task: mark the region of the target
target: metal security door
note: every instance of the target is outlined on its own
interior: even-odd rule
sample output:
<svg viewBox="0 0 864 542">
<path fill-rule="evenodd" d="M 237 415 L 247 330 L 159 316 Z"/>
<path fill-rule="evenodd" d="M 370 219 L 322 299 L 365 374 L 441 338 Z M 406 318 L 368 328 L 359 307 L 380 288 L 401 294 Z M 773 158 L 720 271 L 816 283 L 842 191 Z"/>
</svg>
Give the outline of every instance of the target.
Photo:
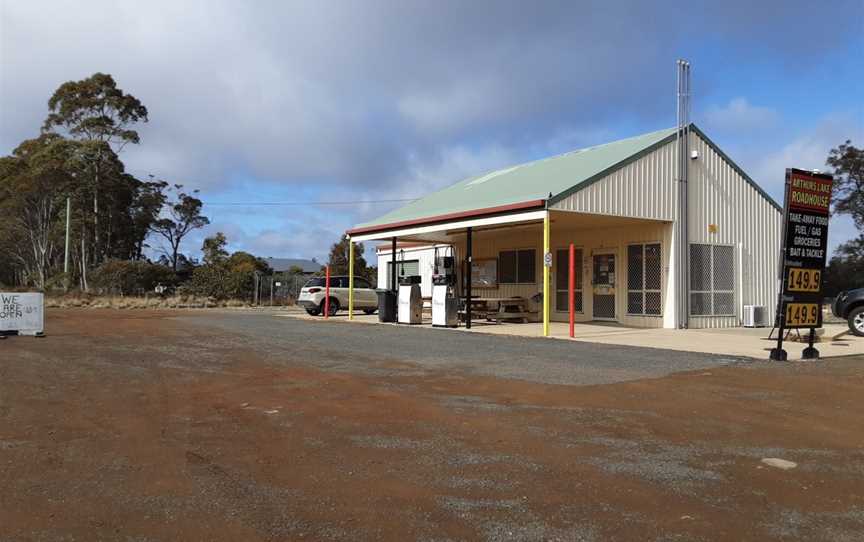
<svg viewBox="0 0 864 542">
<path fill-rule="evenodd" d="M 615 284 L 616 280 L 615 265 L 615 254 L 595 254 L 593 257 L 593 274 L 592 278 L 593 300 L 593 319 L 600 320 L 615 320 Z"/>
</svg>

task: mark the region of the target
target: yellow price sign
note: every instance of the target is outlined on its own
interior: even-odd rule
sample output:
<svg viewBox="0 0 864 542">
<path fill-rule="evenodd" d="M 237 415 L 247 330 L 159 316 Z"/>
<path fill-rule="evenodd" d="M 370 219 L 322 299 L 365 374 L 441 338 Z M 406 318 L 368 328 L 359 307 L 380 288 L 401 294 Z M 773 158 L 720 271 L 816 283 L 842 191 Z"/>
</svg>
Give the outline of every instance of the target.
<svg viewBox="0 0 864 542">
<path fill-rule="evenodd" d="M 808 269 L 804 268 L 790 267 L 788 273 L 787 290 L 793 292 L 819 292 L 821 288 L 821 272 L 817 269 Z"/>
<path fill-rule="evenodd" d="M 785 327 L 814 327 L 818 325 L 819 319 L 818 319 L 820 308 L 819 303 L 788 303 L 785 309 Z"/>
</svg>

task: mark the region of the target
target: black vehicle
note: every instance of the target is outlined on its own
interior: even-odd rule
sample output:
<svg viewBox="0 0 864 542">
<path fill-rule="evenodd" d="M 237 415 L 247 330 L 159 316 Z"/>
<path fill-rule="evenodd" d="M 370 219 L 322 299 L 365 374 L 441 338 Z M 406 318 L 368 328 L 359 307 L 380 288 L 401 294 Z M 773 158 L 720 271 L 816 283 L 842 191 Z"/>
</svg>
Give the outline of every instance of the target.
<svg viewBox="0 0 864 542">
<path fill-rule="evenodd" d="M 858 336 L 864 336 L 864 287 L 847 291 L 840 292 L 835 299 L 832 305 L 832 312 L 836 316 L 847 320 L 851 332 Z"/>
</svg>

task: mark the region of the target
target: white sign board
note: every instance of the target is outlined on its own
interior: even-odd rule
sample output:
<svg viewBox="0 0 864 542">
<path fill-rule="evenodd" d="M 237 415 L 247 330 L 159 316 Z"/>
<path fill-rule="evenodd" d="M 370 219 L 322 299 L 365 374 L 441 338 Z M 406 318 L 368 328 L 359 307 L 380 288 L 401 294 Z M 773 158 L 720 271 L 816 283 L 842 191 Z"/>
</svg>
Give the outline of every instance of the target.
<svg viewBox="0 0 864 542">
<path fill-rule="evenodd" d="M 44 330 L 44 295 L 40 293 L 11 293 L 0 292 L 0 331 L 16 331 L 23 335 L 32 335 L 41 334 Z"/>
</svg>

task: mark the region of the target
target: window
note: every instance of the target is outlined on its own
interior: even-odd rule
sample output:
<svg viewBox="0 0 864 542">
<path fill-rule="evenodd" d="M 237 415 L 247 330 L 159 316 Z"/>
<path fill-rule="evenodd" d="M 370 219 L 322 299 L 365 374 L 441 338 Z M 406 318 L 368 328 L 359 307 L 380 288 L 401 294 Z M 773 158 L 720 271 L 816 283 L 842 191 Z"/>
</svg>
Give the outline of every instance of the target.
<svg viewBox="0 0 864 542">
<path fill-rule="evenodd" d="M 396 262 L 397 268 L 396 267 L 397 278 L 396 276 L 397 286 L 402 276 L 409 276 L 420 275 L 419 260 L 399 260 Z M 392 270 L 393 262 L 387 262 L 387 289 L 392 289 Z"/>
<path fill-rule="evenodd" d="M 535 270 L 536 262 L 536 249 L 521 249 L 517 250 L 500 251 L 499 256 L 499 283 L 536 283 L 536 274 Z"/>
<path fill-rule="evenodd" d="M 561 312 L 569 312 L 569 249 L 560 249 L 556 251 L 557 268 L 556 283 L 556 297 L 555 310 Z M 574 310 L 578 313 L 583 312 L 582 281 L 583 253 L 582 248 L 575 248 L 575 265 Z"/>
<path fill-rule="evenodd" d="M 330 288 L 348 288 L 349 281 L 348 277 L 338 276 L 331 276 L 330 281 Z M 323 288 L 326 287 L 326 276 L 324 277 L 316 277 L 309 280 L 304 287 L 319 287 Z"/>
<path fill-rule="evenodd" d="M 312 277 L 303 287 L 321 287 L 325 286 L 325 277 Z"/>
<path fill-rule="evenodd" d="M 627 281 L 628 287 L 627 310 L 628 314 L 657 316 L 662 314 L 662 297 L 661 293 L 662 273 L 661 244 L 657 243 L 628 245 L 627 260 Z"/>
<path fill-rule="evenodd" d="M 355 277 L 354 280 L 354 288 L 365 288 L 363 289 L 371 288 L 371 284 L 366 280 L 362 278 L 359 278 Z"/>
<path fill-rule="evenodd" d="M 733 316 L 735 311 L 734 300 L 734 250 L 732 246 L 724 245 L 690 244 L 690 314 L 696 316 Z"/>
</svg>

